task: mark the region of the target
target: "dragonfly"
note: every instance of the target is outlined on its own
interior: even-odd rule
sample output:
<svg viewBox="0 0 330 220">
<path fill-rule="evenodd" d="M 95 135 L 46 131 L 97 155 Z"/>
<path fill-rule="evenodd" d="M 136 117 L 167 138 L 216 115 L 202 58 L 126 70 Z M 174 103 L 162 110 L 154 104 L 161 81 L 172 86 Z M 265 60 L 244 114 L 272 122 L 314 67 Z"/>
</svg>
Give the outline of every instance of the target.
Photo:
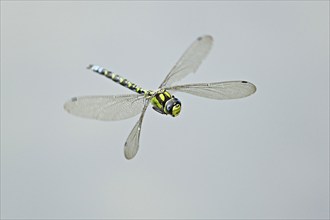
<svg viewBox="0 0 330 220">
<path fill-rule="evenodd" d="M 205 83 L 184 84 L 176 85 L 177 82 L 187 76 L 188 74 L 196 72 L 202 62 L 209 53 L 213 44 L 213 36 L 205 35 L 196 39 L 188 48 L 173 67 L 160 85 L 157 90 L 148 90 L 143 88 L 121 76 L 102 67 L 91 64 L 87 68 L 100 75 L 102 75 L 123 86 L 135 92 L 135 94 L 95 96 L 84 96 L 72 98 L 64 104 L 64 109 L 69 113 L 80 117 L 108 121 L 113 121 L 126 119 L 140 114 L 139 118 L 128 136 L 124 146 L 124 154 L 126 159 L 131 159 L 135 157 L 138 151 L 142 124 L 145 113 L 149 105 L 157 112 L 161 114 L 176 117 L 180 114 L 182 107 L 181 101 L 172 94 L 175 92 L 182 92 L 206 98 L 220 100 L 237 99 L 249 96 L 256 92 L 256 86 L 250 82 L 241 80 L 237 81 L 229 81 Z"/>
</svg>

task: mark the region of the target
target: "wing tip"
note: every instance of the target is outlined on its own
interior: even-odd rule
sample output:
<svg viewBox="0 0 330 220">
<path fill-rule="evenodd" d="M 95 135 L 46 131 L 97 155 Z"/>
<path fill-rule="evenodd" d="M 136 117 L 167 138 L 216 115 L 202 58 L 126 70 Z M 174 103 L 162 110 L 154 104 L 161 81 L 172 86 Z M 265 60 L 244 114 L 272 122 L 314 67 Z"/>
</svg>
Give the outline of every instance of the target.
<svg viewBox="0 0 330 220">
<path fill-rule="evenodd" d="M 77 97 L 74 97 L 64 103 L 63 107 L 66 111 L 70 113 L 70 107 L 73 102 L 77 101 Z"/>
<path fill-rule="evenodd" d="M 246 95 L 249 96 L 253 94 L 257 91 L 257 88 L 253 83 L 243 80 L 241 82 L 242 84 L 246 84 L 249 88 L 250 86 L 250 93 Z"/>
<path fill-rule="evenodd" d="M 200 41 L 204 40 L 208 40 L 212 42 L 213 42 L 213 37 L 210 35 L 205 35 L 198 37 L 197 40 Z"/>
<path fill-rule="evenodd" d="M 133 152 L 130 150 L 129 149 L 127 145 L 127 143 L 126 141 L 124 148 L 124 153 L 125 159 L 130 160 L 134 158 L 136 156 L 137 152 L 138 151 Z"/>
</svg>

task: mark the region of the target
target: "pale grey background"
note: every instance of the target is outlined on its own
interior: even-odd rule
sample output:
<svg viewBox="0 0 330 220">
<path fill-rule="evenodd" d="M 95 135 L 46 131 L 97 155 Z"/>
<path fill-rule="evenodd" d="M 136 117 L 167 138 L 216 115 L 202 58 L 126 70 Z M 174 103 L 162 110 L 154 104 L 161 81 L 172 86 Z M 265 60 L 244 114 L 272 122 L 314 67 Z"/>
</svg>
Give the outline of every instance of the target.
<svg viewBox="0 0 330 220">
<path fill-rule="evenodd" d="M 296 1 L 266 2 L 99 2 L 1 2 L 1 215 L 2 219 L 17 218 L 262 218 L 329 218 L 329 6 L 329 2 Z M 166 117 L 148 109 L 142 129 L 140 151 L 132 161 L 125 161 L 123 154 L 123 145 L 137 118 L 116 122 L 101 122 L 74 117 L 63 110 L 63 102 L 76 95 L 123 94 L 132 92 L 84 68 L 91 63 L 104 66 L 149 89 L 156 88 L 184 51 L 197 37 L 205 34 L 213 35 L 215 42 L 212 51 L 197 73 L 189 76 L 183 82 L 206 82 L 230 80 L 247 80 L 255 83 L 258 89 L 257 93 L 245 99 L 230 101 L 215 101 L 183 94 L 177 94 L 183 103 L 183 110 L 178 118 Z"/>
</svg>

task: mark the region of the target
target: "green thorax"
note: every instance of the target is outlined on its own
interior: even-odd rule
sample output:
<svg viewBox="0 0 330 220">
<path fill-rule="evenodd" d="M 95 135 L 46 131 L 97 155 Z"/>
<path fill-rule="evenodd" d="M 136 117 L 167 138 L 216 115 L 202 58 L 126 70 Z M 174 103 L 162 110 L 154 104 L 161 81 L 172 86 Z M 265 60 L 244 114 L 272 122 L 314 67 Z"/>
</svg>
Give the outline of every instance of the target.
<svg viewBox="0 0 330 220">
<path fill-rule="evenodd" d="M 160 112 L 161 113 L 165 114 L 164 108 L 167 101 L 171 99 L 171 97 L 172 97 L 170 93 L 164 90 L 160 90 L 156 92 L 155 93 L 151 99 L 150 102 L 156 111 Z"/>
</svg>

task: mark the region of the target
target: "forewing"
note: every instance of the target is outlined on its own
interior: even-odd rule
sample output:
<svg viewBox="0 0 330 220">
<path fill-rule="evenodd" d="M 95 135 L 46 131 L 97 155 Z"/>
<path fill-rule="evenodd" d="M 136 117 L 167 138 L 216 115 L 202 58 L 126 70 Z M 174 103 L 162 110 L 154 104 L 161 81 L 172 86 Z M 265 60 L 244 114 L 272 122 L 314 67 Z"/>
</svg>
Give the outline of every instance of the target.
<svg viewBox="0 0 330 220">
<path fill-rule="evenodd" d="M 210 50 L 212 46 L 213 40 L 211 36 L 206 35 L 206 36 L 199 37 L 185 52 L 163 81 L 159 88 L 164 88 L 162 87 L 168 86 L 175 82 L 180 80 L 186 76 L 190 73 L 196 72 L 196 71 L 205 57 L 206 57 Z"/>
<path fill-rule="evenodd" d="M 188 93 L 194 95 L 212 99 L 222 100 L 229 99 L 236 99 L 245 97 L 255 93 L 256 89 L 255 85 L 246 81 L 229 81 L 225 82 L 204 83 L 190 84 L 175 86 L 166 88 L 167 90 L 172 91 L 178 91 Z"/>
<path fill-rule="evenodd" d="M 124 150 L 124 154 L 126 159 L 131 159 L 135 157 L 139 148 L 139 142 L 141 130 L 141 127 L 145 112 L 148 106 L 149 102 L 150 101 L 146 101 L 139 119 L 133 128 L 128 137 L 125 143 Z"/>
<path fill-rule="evenodd" d="M 108 121 L 112 121 L 126 119 L 134 116 L 138 114 L 142 111 L 144 104 L 144 96 L 142 95 L 130 94 L 132 95 L 103 96 L 91 96 L 75 97 L 68 101 L 64 105 L 64 109 L 71 114 L 81 117 L 94 119 Z"/>
</svg>

